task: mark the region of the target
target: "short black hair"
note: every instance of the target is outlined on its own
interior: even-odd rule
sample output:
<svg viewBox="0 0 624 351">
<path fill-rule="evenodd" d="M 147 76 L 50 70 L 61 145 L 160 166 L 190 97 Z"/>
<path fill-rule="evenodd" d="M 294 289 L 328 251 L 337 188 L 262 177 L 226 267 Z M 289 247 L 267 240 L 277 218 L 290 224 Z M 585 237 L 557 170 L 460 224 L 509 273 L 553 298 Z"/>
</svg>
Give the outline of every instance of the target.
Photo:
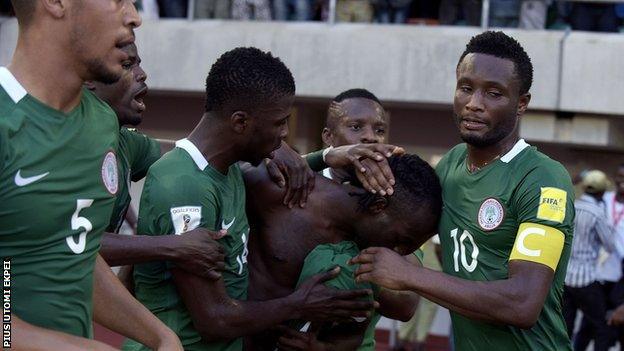
<svg viewBox="0 0 624 351">
<path fill-rule="evenodd" d="M 23 25 L 29 24 L 34 14 L 36 6 L 36 0 L 11 0 L 12 6 L 19 23 Z"/>
<path fill-rule="evenodd" d="M 332 101 L 335 102 L 341 102 L 347 99 L 354 98 L 362 98 L 371 100 L 376 102 L 381 105 L 380 101 L 374 94 L 367 90 L 362 88 L 353 88 L 355 89 L 350 89 L 343 92 L 334 97 Z"/>
<path fill-rule="evenodd" d="M 259 107 L 266 106 L 286 96 L 295 95 L 295 83 L 291 72 L 279 58 L 275 57 L 269 52 L 264 52 L 254 47 L 239 47 L 224 53 L 212 66 L 206 80 L 206 99 L 205 108 L 206 112 L 213 111 L 218 113 L 228 109 L 253 111 Z"/>
<path fill-rule="evenodd" d="M 385 196 L 388 202 L 388 206 L 398 210 L 402 213 L 415 213 L 423 206 L 427 206 L 429 210 L 428 214 L 437 221 L 441 215 L 442 207 L 442 190 L 439 179 L 436 174 L 434 169 L 426 162 L 416 155 L 412 154 L 405 154 L 398 156 L 393 156 L 388 159 L 388 162 L 395 179 L 394 194 L 390 196 Z M 378 194 L 374 194 L 368 192 L 358 195 L 359 211 L 366 211 L 372 203 L 382 196 Z"/>
<path fill-rule="evenodd" d="M 511 60 L 514 64 L 516 73 L 520 81 L 520 94 L 526 94 L 530 90 L 533 80 L 533 67 L 530 58 L 518 41 L 511 37 L 500 31 L 487 31 L 471 38 L 460 58 L 458 63 L 458 67 L 466 55 L 473 53 L 484 54 L 494 56 L 499 58 Z"/>
</svg>

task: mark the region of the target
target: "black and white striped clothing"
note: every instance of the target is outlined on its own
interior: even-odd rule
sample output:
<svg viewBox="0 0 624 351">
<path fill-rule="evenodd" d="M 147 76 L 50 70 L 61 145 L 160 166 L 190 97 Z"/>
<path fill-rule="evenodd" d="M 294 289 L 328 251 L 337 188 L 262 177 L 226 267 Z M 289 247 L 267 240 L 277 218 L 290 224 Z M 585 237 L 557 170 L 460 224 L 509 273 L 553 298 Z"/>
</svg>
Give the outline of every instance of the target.
<svg viewBox="0 0 624 351">
<path fill-rule="evenodd" d="M 565 280 L 565 285 L 571 287 L 583 287 L 587 286 L 596 280 L 596 269 L 599 252 L 602 246 L 609 252 L 616 250 L 614 239 L 614 232 L 612 227 L 609 223 L 606 214 L 606 209 L 602 201 L 598 201 L 593 197 L 585 194 L 575 201 L 575 205 L 576 213 L 573 242 Z"/>
</svg>

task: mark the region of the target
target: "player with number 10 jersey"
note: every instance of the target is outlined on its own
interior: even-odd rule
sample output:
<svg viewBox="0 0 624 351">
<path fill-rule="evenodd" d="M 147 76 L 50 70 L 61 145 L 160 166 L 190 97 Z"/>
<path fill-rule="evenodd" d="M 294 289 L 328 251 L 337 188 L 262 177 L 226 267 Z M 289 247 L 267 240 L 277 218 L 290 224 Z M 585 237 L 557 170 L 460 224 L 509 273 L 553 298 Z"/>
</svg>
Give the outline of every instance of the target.
<svg viewBox="0 0 624 351">
<path fill-rule="evenodd" d="M 563 166 L 530 146 L 523 140 L 519 140 L 509 152 L 481 170 L 470 174 L 466 162 L 466 144 L 461 144 L 452 149 L 439 163 L 436 170 L 441 181 L 443 192 L 444 206 L 439 232 L 443 250 L 443 272 L 462 278 L 475 281 L 494 281 L 508 279 L 508 265 L 510 260 L 524 260 L 544 264 L 555 272 L 553 281 L 536 324 L 531 328 L 526 330 L 507 325 L 499 325 L 481 322 L 452 313 L 455 344 L 458 350 L 571 350 L 561 310 L 563 284 L 572 241 L 574 217 L 574 193 L 569 176 Z"/>
</svg>

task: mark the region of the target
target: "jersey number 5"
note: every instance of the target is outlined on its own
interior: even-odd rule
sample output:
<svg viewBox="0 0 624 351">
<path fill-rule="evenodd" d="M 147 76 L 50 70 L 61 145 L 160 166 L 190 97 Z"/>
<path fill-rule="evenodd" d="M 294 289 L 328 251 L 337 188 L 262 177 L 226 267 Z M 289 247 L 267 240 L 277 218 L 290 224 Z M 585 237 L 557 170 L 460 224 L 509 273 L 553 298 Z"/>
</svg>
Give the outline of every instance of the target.
<svg viewBox="0 0 624 351">
<path fill-rule="evenodd" d="M 459 272 L 460 255 L 461 257 L 461 264 L 464 269 L 469 272 L 472 272 L 476 269 L 478 262 L 479 249 L 474 240 L 473 236 L 466 230 L 463 231 L 461 235 L 458 240 L 458 235 L 459 229 L 456 228 L 452 230 L 450 235 L 453 240 L 454 246 L 454 251 L 453 255 L 454 263 L 454 268 L 455 272 Z M 467 249 L 464 243 L 467 238 L 469 240 L 472 247 L 471 260 L 469 264 L 466 253 Z"/>
<path fill-rule="evenodd" d="M 93 199 L 77 199 L 77 205 L 76 210 L 73 214 L 71 220 L 71 230 L 79 230 L 80 228 L 84 228 L 84 231 L 78 235 L 78 242 L 75 241 L 75 235 L 69 235 L 66 239 L 67 244 L 72 251 L 76 254 L 80 254 L 85 251 L 86 243 L 86 237 L 89 232 L 93 229 L 93 225 L 87 218 L 79 216 L 79 213 L 82 209 L 90 207 L 93 203 Z"/>
</svg>

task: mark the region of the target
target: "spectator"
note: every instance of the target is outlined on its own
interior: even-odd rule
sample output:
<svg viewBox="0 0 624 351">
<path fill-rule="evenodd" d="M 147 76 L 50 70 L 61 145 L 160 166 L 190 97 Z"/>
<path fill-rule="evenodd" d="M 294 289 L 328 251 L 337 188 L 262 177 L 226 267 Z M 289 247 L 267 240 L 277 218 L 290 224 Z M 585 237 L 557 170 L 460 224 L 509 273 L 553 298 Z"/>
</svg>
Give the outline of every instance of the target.
<svg viewBox="0 0 624 351">
<path fill-rule="evenodd" d="M 520 7 L 520 0 L 491 0 L 490 4 L 489 23 L 489 27 L 500 27 L 517 28 L 519 23 Z"/>
<path fill-rule="evenodd" d="M 160 12 L 160 17 L 171 18 L 186 18 L 188 14 L 188 0 L 159 0 L 157 1 Z"/>
<path fill-rule="evenodd" d="M 413 0 L 376 0 L 373 2 L 376 16 L 376 20 L 381 23 L 393 23 L 398 24 L 405 23 L 410 10 L 410 6 Z"/>
<path fill-rule="evenodd" d="M 570 17 L 570 23 L 573 30 L 604 32 L 618 32 L 618 19 L 615 10 L 615 4 L 582 2 L 577 2 L 572 4 L 572 7 Z"/>
<path fill-rule="evenodd" d="M 284 21 L 290 20 L 303 21 L 308 21 L 312 19 L 313 13 L 312 8 L 313 4 L 312 0 L 273 0 L 273 16 L 275 20 Z"/>
<path fill-rule="evenodd" d="M 616 288 L 624 283 L 623 278 L 621 264 L 623 257 L 622 253 L 624 250 L 619 249 L 613 252 L 599 265 L 597 275 L 602 284 L 604 295 L 607 300 L 607 308 L 608 310 L 616 307 L 624 302 L 624 293 L 621 288 Z M 624 163 L 616 169 L 615 184 L 615 191 L 606 192 L 603 198 L 607 208 L 607 216 L 609 224 L 613 226 L 615 231 L 614 240 L 616 247 L 620 248 L 624 247 Z M 584 318 L 576 338 L 575 343 L 579 347 L 586 348 L 593 336 L 593 330 L 589 321 Z"/>
<path fill-rule="evenodd" d="M 440 24 L 447 25 L 453 25 L 457 24 L 463 13 L 463 18 L 468 26 L 480 26 L 481 22 L 482 0 L 441 0 L 440 7 L 439 18 Z"/>
<path fill-rule="evenodd" d="M 607 305 L 603 290 L 597 280 L 596 269 L 600 249 L 603 248 L 610 252 L 616 251 L 613 228 L 609 225 L 603 200 L 603 196 L 608 184 L 607 177 L 602 171 L 592 170 L 585 175 L 582 182 L 585 193 L 575 201 L 575 208 L 576 212 L 573 242 L 565 280 L 563 302 L 563 312 L 569 335 L 572 336 L 577 309 L 581 310 L 584 316 L 591 325 L 594 331 L 594 351 L 608 351 L 610 342 L 611 333 L 606 320 Z M 576 346 L 574 350 L 580 350 Z"/>
<path fill-rule="evenodd" d="M 231 0 L 195 0 L 194 13 L 194 18 L 199 19 L 204 19 L 208 18 L 215 19 L 227 19 L 231 18 Z"/>
<path fill-rule="evenodd" d="M 373 16 L 373 9 L 371 4 L 369 0 L 337 0 L 336 7 L 336 20 L 339 22 L 372 22 Z"/>
<path fill-rule="evenodd" d="M 525 29 L 545 29 L 547 17 L 548 9 L 552 2 L 552 0 L 523 0 L 521 4 L 519 20 L 519 27 Z"/>
<path fill-rule="evenodd" d="M 238 20 L 250 20 L 271 21 L 271 14 L 269 0 L 232 0 L 232 18 Z"/>
</svg>

